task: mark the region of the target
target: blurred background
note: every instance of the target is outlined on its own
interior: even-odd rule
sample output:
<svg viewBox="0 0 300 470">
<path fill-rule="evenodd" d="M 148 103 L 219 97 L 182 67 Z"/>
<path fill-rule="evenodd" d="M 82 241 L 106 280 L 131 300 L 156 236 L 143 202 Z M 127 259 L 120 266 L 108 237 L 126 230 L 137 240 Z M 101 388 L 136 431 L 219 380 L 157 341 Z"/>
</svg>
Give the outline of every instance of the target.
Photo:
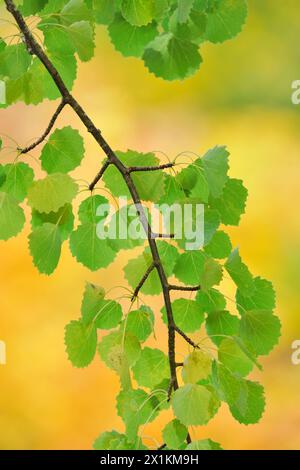
<svg viewBox="0 0 300 470">
<path fill-rule="evenodd" d="M 196 76 L 183 82 L 167 83 L 149 74 L 140 60 L 123 58 L 110 44 L 105 28 L 98 28 L 96 57 L 89 63 L 80 65 L 74 94 L 103 131 L 104 135 L 115 149 L 145 151 L 160 150 L 172 158 L 185 149 L 202 154 L 212 146 L 226 144 L 231 154 L 231 176 L 242 179 L 249 191 L 247 210 L 239 227 L 229 230 L 235 245 L 239 245 L 243 257 L 253 273 L 272 280 L 277 292 L 277 312 L 282 322 L 282 338 L 279 346 L 264 362 L 264 372 L 253 376 L 266 387 L 267 408 L 262 420 L 258 425 L 243 426 L 234 421 L 225 405 L 209 425 L 192 431 L 192 435 L 219 441 L 226 449 L 300 449 L 300 409 L 299 405 L 300 367 L 291 364 L 291 343 L 300 337 L 300 298 L 299 293 L 300 269 L 300 222 L 298 204 L 300 197 L 300 107 L 291 103 L 291 83 L 300 78 L 299 0 L 249 0 L 249 17 L 243 33 L 235 40 L 216 46 L 208 45 L 202 48 L 204 62 Z M 63 337 L 65 324 L 78 316 L 85 280 L 91 281 L 107 288 L 117 285 L 125 285 L 122 268 L 128 257 L 128 252 L 122 252 L 111 267 L 93 274 L 75 262 L 65 244 L 58 270 L 49 278 L 41 275 L 34 269 L 27 247 L 27 238 L 30 228 L 28 223 L 22 235 L 6 243 L 0 241 L 0 339 L 7 343 L 7 366 L 0 365 L 0 449 L 89 449 L 99 433 L 105 430 L 123 430 L 122 422 L 116 414 L 115 399 L 119 386 L 117 377 L 96 358 L 91 366 L 82 370 L 72 368 L 65 354 Z M 46 102 L 37 107 L 18 104 L 0 112 L 0 131 L 16 139 L 20 145 L 41 134 L 57 104 Z M 85 138 L 86 156 L 83 166 L 73 175 L 90 180 L 96 172 L 103 157 L 71 111 L 66 110 L 57 123 L 59 127 L 70 123 L 81 130 Z M 159 420 L 146 427 L 144 434 L 161 442 L 160 430 L 170 417 L 165 411 Z M 156 330 L 157 339 L 149 343 L 164 348 L 166 331 L 159 320 Z M 151 302 L 158 318 L 162 299 L 156 296 Z M 230 296 L 232 287 L 225 282 L 223 288 Z M 186 346 L 180 343 L 180 354 L 186 353 Z"/>
</svg>

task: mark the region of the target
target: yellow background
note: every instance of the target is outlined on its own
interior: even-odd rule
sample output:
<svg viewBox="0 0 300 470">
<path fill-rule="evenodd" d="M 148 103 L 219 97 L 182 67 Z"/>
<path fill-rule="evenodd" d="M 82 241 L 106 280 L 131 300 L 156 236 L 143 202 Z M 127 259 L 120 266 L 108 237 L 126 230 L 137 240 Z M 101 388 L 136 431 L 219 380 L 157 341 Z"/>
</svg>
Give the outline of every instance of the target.
<svg viewBox="0 0 300 470">
<path fill-rule="evenodd" d="M 97 55 L 89 64 L 80 64 L 74 92 L 115 150 L 131 148 L 141 151 L 161 150 L 171 158 L 182 151 L 189 150 L 201 154 L 217 144 L 226 144 L 231 152 L 231 176 L 243 179 L 249 191 L 247 210 L 239 228 L 230 229 L 235 245 L 239 245 L 243 256 L 253 273 L 273 280 L 278 296 L 277 310 L 282 322 L 282 338 L 279 346 L 264 362 L 264 373 L 253 375 L 266 386 L 267 408 L 260 424 L 246 427 L 235 422 L 224 405 L 208 426 L 192 432 L 193 436 L 209 437 L 222 443 L 225 448 L 258 449 L 300 449 L 300 409 L 299 405 L 300 367 L 291 364 L 291 342 L 300 337 L 299 294 L 300 269 L 299 225 L 300 173 L 300 108 L 291 104 L 291 82 L 300 78 L 299 0 L 250 0 L 247 26 L 237 39 L 218 46 L 206 45 L 202 50 L 204 62 L 196 76 L 183 82 L 167 83 L 149 74 L 138 59 L 124 59 L 110 44 L 105 28 L 99 28 L 97 35 Z M 73 369 L 64 352 L 63 336 L 65 324 L 78 316 L 85 281 L 89 280 L 109 288 L 115 285 L 126 285 L 121 271 L 129 253 L 122 252 L 111 267 L 93 274 L 75 262 L 65 244 L 58 270 L 49 278 L 41 275 L 33 268 L 27 245 L 29 222 L 22 235 L 6 243 L 0 242 L 0 338 L 7 344 L 7 366 L 0 366 L 0 449 L 88 449 L 100 431 L 113 429 L 122 430 L 123 426 L 116 414 L 115 399 L 119 386 L 117 377 L 96 358 L 91 366 L 83 370 Z M 0 132 L 15 138 L 21 146 L 42 132 L 57 104 L 46 102 L 37 107 L 18 104 L 0 112 Z M 70 123 L 82 131 L 86 145 L 86 156 L 83 166 L 73 174 L 91 181 L 103 157 L 71 111 L 65 110 L 58 123 L 59 128 Z M 148 426 L 142 433 L 160 441 L 159 431 L 170 415 L 164 411 L 160 420 Z M 166 331 L 158 321 L 157 340 L 149 343 L 165 348 Z M 152 303 L 158 318 L 162 299 L 155 297 Z M 14 157 L 6 151 L 1 154 L 1 164 Z M 230 296 L 233 287 L 225 281 L 224 290 Z M 180 343 L 180 354 L 186 353 L 186 346 Z M 122 295 L 123 290 L 112 291 L 114 296 Z M 38 164 L 31 160 L 38 176 Z"/>
</svg>

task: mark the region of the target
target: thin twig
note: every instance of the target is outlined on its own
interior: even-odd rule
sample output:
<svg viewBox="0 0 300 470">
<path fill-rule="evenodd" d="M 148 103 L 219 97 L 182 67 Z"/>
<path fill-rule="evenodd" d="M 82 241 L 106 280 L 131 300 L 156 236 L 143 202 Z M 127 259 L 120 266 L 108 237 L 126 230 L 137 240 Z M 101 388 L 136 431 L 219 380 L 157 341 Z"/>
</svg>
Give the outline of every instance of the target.
<svg viewBox="0 0 300 470">
<path fill-rule="evenodd" d="M 171 285 L 170 283 L 169 288 L 169 290 L 185 291 L 190 292 L 197 291 L 201 290 L 201 286 L 200 285 L 196 286 L 183 286 Z"/>
<path fill-rule="evenodd" d="M 140 289 L 141 289 L 151 273 L 155 268 L 156 267 L 155 263 L 152 263 L 148 268 L 133 293 L 131 300 L 133 302 L 138 296 Z"/>
<path fill-rule="evenodd" d="M 168 234 L 156 233 L 152 233 L 152 238 L 169 239 L 173 239 L 175 238 L 175 234 Z"/>
<path fill-rule="evenodd" d="M 29 152 L 43 142 L 50 133 L 53 128 L 58 117 L 67 103 L 63 98 L 56 110 L 51 119 L 47 128 L 40 138 L 37 141 L 30 145 L 22 149 L 18 149 L 20 150 L 20 154 L 25 154 Z"/>
<path fill-rule="evenodd" d="M 193 348 L 198 349 L 199 349 L 199 346 L 189 337 L 177 326 L 175 324 L 174 327 L 173 327 L 176 332 L 185 339 L 185 341 L 193 347 Z"/>
<path fill-rule="evenodd" d="M 171 168 L 175 165 L 172 163 L 166 163 L 168 164 L 164 164 L 155 166 L 132 166 L 127 168 L 129 173 L 134 172 L 142 172 L 153 171 L 157 171 L 169 168 Z"/>
<path fill-rule="evenodd" d="M 93 190 L 98 182 L 99 182 L 106 170 L 110 164 L 111 162 L 108 160 L 106 160 L 102 167 L 96 176 L 93 181 L 89 186 L 89 190 L 92 191 L 94 191 Z"/>
</svg>

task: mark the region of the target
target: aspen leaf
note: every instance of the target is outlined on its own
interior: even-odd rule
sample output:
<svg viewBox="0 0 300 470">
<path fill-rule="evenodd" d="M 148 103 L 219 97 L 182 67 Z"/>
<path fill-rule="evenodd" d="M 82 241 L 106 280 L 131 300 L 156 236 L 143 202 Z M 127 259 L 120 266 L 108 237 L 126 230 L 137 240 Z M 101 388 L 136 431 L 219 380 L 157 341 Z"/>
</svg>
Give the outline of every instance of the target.
<svg viewBox="0 0 300 470">
<path fill-rule="evenodd" d="M 215 415 L 219 407 L 219 402 L 216 396 L 209 389 L 204 386 L 195 384 L 188 384 L 181 387 L 174 392 L 172 403 L 174 413 L 181 423 L 187 426 L 196 425 L 205 425 Z"/>
<path fill-rule="evenodd" d="M 28 191 L 28 202 L 31 207 L 39 212 L 45 213 L 56 212 L 63 206 L 68 203 L 71 203 L 77 193 L 78 187 L 77 185 L 71 177 L 65 174 L 59 173 L 53 173 L 45 178 L 34 182 Z"/>
<path fill-rule="evenodd" d="M 22 229 L 24 225 L 25 221 L 25 217 L 24 212 L 14 197 L 9 194 L 0 191 L 0 240 L 7 240 L 12 237 L 15 237 Z"/>
</svg>

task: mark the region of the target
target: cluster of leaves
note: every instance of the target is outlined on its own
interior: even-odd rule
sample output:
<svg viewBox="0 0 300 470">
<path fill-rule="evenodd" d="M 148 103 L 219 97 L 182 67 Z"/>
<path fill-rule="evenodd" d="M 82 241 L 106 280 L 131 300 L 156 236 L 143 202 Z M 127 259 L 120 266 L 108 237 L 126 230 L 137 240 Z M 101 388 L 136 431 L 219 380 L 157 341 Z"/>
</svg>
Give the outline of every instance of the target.
<svg viewBox="0 0 300 470">
<path fill-rule="evenodd" d="M 260 418 L 265 406 L 263 386 L 246 378 L 255 365 L 260 368 L 258 357 L 269 354 L 280 337 L 280 322 L 273 312 L 275 305 L 275 294 L 271 283 L 259 277 L 253 277 L 223 229 L 225 225 L 237 225 L 245 208 L 247 192 L 241 181 L 228 176 L 228 153 L 225 147 L 216 147 L 191 163 L 179 172 L 153 171 L 133 173 L 134 182 L 143 201 L 162 202 L 183 204 L 187 201 L 205 205 L 204 248 L 195 250 L 185 250 L 183 239 L 156 242 L 167 277 L 174 277 L 185 286 L 202 286 L 193 299 L 184 297 L 173 301 L 172 306 L 175 323 L 185 334 L 197 334 L 203 326 L 217 353 L 211 355 L 205 344 L 186 355 L 182 369 L 182 386 L 174 392 L 169 403 L 167 398 L 170 376 L 168 357 L 162 350 L 149 348 L 145 343 L 154 332 L 155 316 L 150 307 L 139 302 L 137 309 L 124 313 L 121 305 L 115 300 L 107 298 L 102 288 L 87 283 L 83 298 L 80 319 L 67 324 L 65 339 L 68 356 L 74 367 L 86 367 L 92 362 L 97 350 L 105 364 L 120 376 L 121 391 L 117 399 L 117 409 L 126 426 L 126 434 L 104 433 L 95 441 L 95 448 L 139 448 L 144 447 L 138 429 L 156 418 L 160 411 L 171 406 L 175 417 L 162 432 L 167 448 L 184 448 L 189 425 L 205 425 L 216 413 L 222 401 L 226 402 L 234 418 L 244 424 L 256 423 Z M 105 222 L 106 214 L 97 217 L 97 206 L 108 202 L 103 196 L 92 193 L 79 204 L 78 223 L 75 229 L 72 202 L 78 192 L 78 186 L 68 173 L 79 165 L 84 155 L 83 141 L 78 132 L 70 127 L 54 130 L 41 152 L 41 166 L 48 173 L 43 179 L 35 180 L 33 171 L 28 164 L 17 160 L 0 168 L 0 239 L 6 240 L 20 232 L 26 219 L 20 205 L 26 197 L 32 212 L 29 248 L 35 265 L 41 273 L 51 274 L 58 264 L 62 243 L 68 239 L 73 256 L 86 267 L 94 271 L 109 265 L 120 250 L 144 245 L 144 238 L 101 239 L 96 236 L 96 223 Z M 141 254 L 127 263 L 124 273 L 130 287 L 134 290 L 153 260 L 147 246 Z M 117 168 L 109 166 L 103 178 L 107 189 L 115 196 L 130 196 Z M 118 158 L 127 166 L 156 166 L 159 162 L 155 155 L 129 152 L 117 152 Z M 238 314 L 229 312 L 225 296 L 217 288 L 226 270 L 236 286 L 236 304 Z M 153 270 L 141 288 L 143 294 L 158 295 L 162 290 L 157 271 Z M 215 448 L 216 444 L 211 441 L 191 443 L 188 448 Z M 165 306 L 161 311 L 163 321 L 167 323 Z M 104 330 L 112 330 L 105 336 L 97 336 Z M 116 222 L 112 217 L 107 226 Z M 126 206 L 119 211 L 129 211 Z"/>
<path fill-rule="evenodd" d="M 225 148 L 216 147 L 174 176 L 158 172 L 142 175 L 148 183 L 144 185 L 137 179 L 136 184 L 146 200 L 162 200 L 180 203 L 189 199 L 205 204 L 206 210 L 204 249 L 185 251 L 181 240 L 157 243 L 164 268 L 169 277 L 173 276 L 185 286 L 202 286 L 193 299 L 181 298 L 172 302 L 175 324 L 186 334 L 196 334 L 205 326 L 207 337 L 217 352 L 213 355 L 205 343 L 187 355 L 182 368 L 182 385 L 173 393 L 170 404 L 167 399 L 167 391 L 170 378 L 167 355 L 163 351 L 146 347 L 145 342 L 154 332 L 155 316 L 149 307 L 143 304 L 136 310 L 123 314 L 120 304 L 104 299 L 103 289 L 88 285 L 84 294 L 81 319 L 69 324 L 66 329 L 66 344 L 69 357 L 75 366 L 82 367 L 90 363 L 97 350 L 97 330 L 114 329 L 99 340 L 98 351 L 105 364 L 119 375 L 122 389 L 117 399 L 117 409 L 126 426 L 126 434 L 121 435 L 114 432 L 101 434 L 94 444 L 96 449 L 131 448 L 141 448 L 142 442 L 138 429 L 154 419 L 162 408 L 173 407 L 174 419 L 164 428 L 162 435 L 168 449 L 216 449 L 219 445 L 209 440 L 199 441 L 186 445 L 188 426 L 206 424 L 217 412 L 222 401 L 227 404 L 233 417 L 241 423 L 246 425 L 258 422 L 263 414 L 265 403 L 263 386 L 246 378 L 255 366 L 261 369 L 258 358 L 269 353 L 277 343 L 280 335 L 280 321 L 273 313 L 275 306 L 275 294 L 271 283 L 259 277 L 253 277 L 241 258 L 237 249 L 233 250 L 228 235 L 221 229 L 221 225 L 238 225 L 241 215 L 244 211 L 247 193 L 241 181 L 228 177 L 228 153 Z M 129 261 L 124 270 L 129 285 L 134 289 L 151 263 L 150 251 L 147 247 L 140 256 Z M 225 270 L 237 286 L 236 295 L 237 312 L 230 312 L 225 297 L 216 287 L 220 284 Z M 105 184 L 115 196 L 128 195 L 117 171 L 112 166 L 104 177 Z M 156 271 L 152 271 L 140 291 L 154 296 L 162 291 Z M 137 163 L 137 153 L 117 154 L 126 165 Z M 139 162 L 156 163 L 148 155 L 141 158 Z M 161 311 L 163 322 L 168 323 L 164 306 Z M 86 306 L 89 302 L 90 317 L 86 319 Z M 132 386 L 132 377 L 136 386 Z"/>
<path fill-rule="evenodd" d="M 110 299 L 102 288 L 88 283 L 84 291 L 80 317 L 66 325 L 65 341 L 68 357 L 75 367 L 87 367 L 98 352 L 103 362 L 119 376 L 121 387 L 117 400 L 117 410 L 125 425 L 124 434 L 114 431 L 102 433 L 94 443 L 96 449 L 143 449 L 143 427 L 156 418 L 163 409 L 172 408 L 175 417 L 162 430 L 162 437 L 167 449 L 220 449 L 220 445 L 208 439 L 187 444 L 188 426 L 205 425 L 215 416 L 222 402 L 226 403 L 234 419 L 246 425 L 258 422 L 263 414 L 265 403 L 263 387 L 247 377 L 255 367 L 262 369 L 258 358 L 269 354 L 277 343 L 280 335 L 280 323 L 275 313 L 275 294 L 270 281 L 252 275 L 224 229 L 228 225 L 238 225 L 246 206 L 247 192 L 240 180 L 229 177 L 228 151 L 223 147 L 215 147 L 177 172 L 175 163 L 170 171 L 138 171 L 131 174 L 134 185 L 143 203 L 204 205 L 204 244 L 192 250 L 188 249 L 185 232 L 179 238 L 156 242 L 160 259 L 168 281 L 172 280 L 188 290 L 194 287 L 195 293 L 172 301 L 174 322 L 183 335 L 198 335 L 206 331 L 204 339 L 187 354 L 182 365 L 179 386 L 170 396 L 170 359 L 164 351 L 149 347 L 146 342 L 154 335 L 157 314 L 138 297 L 136 309 L 132 301 L 127 312 L 117 299 Z M 76 54 L 82 60 L 89 60 L 93 56 L 95 23 L 107 23 L 112 41 L 123 54 L 142 56 L 149 69 L 165 79 L 184 78 L 196 70 L 201 60 L 197 47 L 205 40 L 219 42 L 232 37 L 240 31 L 246 15 L 245 0 L 73 0 L 67 1 L 23 0 L 21 9 L 25 16 L 38 15 L 37 29 L 43 32 L 45 48 L 50 59 L 58 69 L 67 86 L 71 88 L 76 75 Z M 0 240 L 6 240 L 17 235 L 23 228 L 25 221 L 23 205 L 26 200 L 31 210 L 31 232 L 29 236 L 29 248 L 35 266 L 42 273 L 50 275 L 59 263 L 62 244 L 69 239 L 70 251 L 77 261 L 92 271 L 107 267 L 121 251 L 140 246 L 141 254 L 127 263 L 123 272 L 133 292 L 144 277 L 140 292 L 147 295 L 162 294 L 162 286 L 156 270 L 148 271 L 153 261 L 150 248 L 145 246 L 144 236 L 114 239 L 96 236 L 99 222 L 108 230 L 117 226 L 122 216 L 128 225 L 139 216 L 132 203 L 122 208 L 111 218 L 96 211 L 99 205 L 108 204 L 107 199 L 94 191 L 80 202 L 75 225 L 74 202 L 80 192 L 78 183 L 68 174 L 80 165 L 84 155 L 83 140 L 78 131 L 68 126 L 54 131 L 41 149 L 40 162 L 46 176 L 36 181 L 33 169 L 21 159 L 28 158 L 20 150 L 14 162 L 0 166 Z M 6 80 L 9 104 L 19 99 L 31 104 L 59 96 L 53 82 L 37 58 L 29 54 L 23 43 L 12 45 L 0 40 L 0 76 Z M 106 188 L 114 197 L 131 196 L 120 173 L 114 165 L 109 165 L 103 177 Z M 148 167 L 160 165 L 156 155 L 116 151 L 116 157 L 127 167 Z M 230 309 L 227 297 L 218 290 L 225 272 L 236 286 L 235 308 Z M 163 322 L 168 323 L 166 309 L 163 305 L 160 312 Z M 196 224 L 196 212 L 190 214 L 192 225 Z M 170 234 L 174 228 L 171 221 L 167 229 Z M 167 216 L 161 207 L 162 217 Z"/>
<path fill-rule="evenodd" d="M 77 57 L 82 61 L 88 61 L 93 57 L 95 48 L 95 25 L 100 24 L 107 25 L 110 38 L 116 49 L 125 56 L 141 57 L 149 71 L 166 80 L 183 79 L 194 74 L 198 69 L 202 61 L 199 48 L 204 42 L 219 43 L 234 37 L 240 32 L 245 22 L 247 14 L 247 0 L 70 0 L 20 0 L 20 7 L 24 16 L 36 16 L 40 22 L 32 22 L 32 32 L 39 38 L 43 34 L 45 47 L 47 54 L 60 73 L 70 90 L 76 78 L 77 68 Z M 0 78 L 6 82 L 7 96 L 6 106 L 17 101 L 23 101 L 27 104 L 39 104 L 44 98 L 53 99 L 59 98 L 59 93 L 48 73 L 38 59 L 29 55 L 20 37 L 16 34 L 17 43 L 11 43 L 15 38 L 9 37 L 9 45 L 0 38 Z"/>
</svg>

